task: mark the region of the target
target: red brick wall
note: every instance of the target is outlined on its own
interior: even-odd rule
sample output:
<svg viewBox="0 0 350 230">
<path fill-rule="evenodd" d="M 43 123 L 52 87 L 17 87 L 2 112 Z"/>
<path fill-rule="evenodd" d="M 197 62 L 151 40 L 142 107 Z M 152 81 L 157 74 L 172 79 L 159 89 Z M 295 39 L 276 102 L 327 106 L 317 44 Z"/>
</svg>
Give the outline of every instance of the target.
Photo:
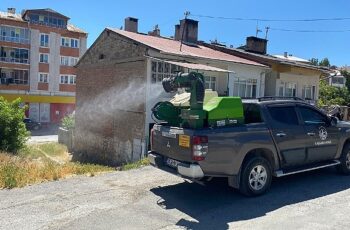
<svg viewBox="0 0 350 230">
<path fill-rule="evenodd" d="M 76 85 L 68 84 L 60 84 L 59 87 L 59 91 L 68 92 L 75 92 L 76 90 Z"/>
<path fill-rule="evenodd" d="M 48 83 L 44 83 L 40 82 L 38 84 L 38 90 L 46 90 L 47 92 L 48 88 Z"/>
</svg>

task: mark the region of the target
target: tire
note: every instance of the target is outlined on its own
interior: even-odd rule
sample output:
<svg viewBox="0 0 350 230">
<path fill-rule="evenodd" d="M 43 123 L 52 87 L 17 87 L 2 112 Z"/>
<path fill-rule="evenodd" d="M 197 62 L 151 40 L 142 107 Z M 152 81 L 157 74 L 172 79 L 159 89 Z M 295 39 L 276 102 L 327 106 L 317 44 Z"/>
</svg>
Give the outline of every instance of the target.
<svg viewBox="0 0 350 230">
<path fill-rule="evenodd" d="M 343 149 L 342 152 L 340 159 L 339 159 L 341 163 L 338 165 L 337 166 L 337 170 L 342 174 L 346 175 L 350 175 L 350 144 L 346 144 Z"/>
<path fill-rule="evenodd" d="M 242 169 L 239 192 L 246 196 L 258 196 L 264 194 L 270 187 L 272 179 L 272 172 L 270 164 L 265 158 L 261 157 L 255 157 L 248 160 L 244 165 Z"/>
<path fill-rule="evenodd" d="M 35 125 L 33 129 L 35 130 L 39 130 L 40 127 L 37 125 Z"/>
</svg>

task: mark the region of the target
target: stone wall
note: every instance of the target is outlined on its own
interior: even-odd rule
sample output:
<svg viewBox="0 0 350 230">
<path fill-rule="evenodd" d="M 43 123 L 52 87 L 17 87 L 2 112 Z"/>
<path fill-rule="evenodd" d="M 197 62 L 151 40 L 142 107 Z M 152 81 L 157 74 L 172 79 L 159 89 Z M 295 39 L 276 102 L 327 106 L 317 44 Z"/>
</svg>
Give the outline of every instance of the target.
<svg viewBox="0 0 350 230">
<path fill-rule="evenodd" d="M 83 161 L 101 163 L 111 165 L 119 165 L 122 163 L 138 160 L 145 151 L 144 129 L 145 115 L 145 91 L 143 87 L 146 83 L 146 59 L 144 58 L 145 48 L 119 36 L 111 31 L 105 30 L 84 56 L 77 67 L 76 110 L 76 123 L 74 145 L 74 158 Z"/>
</svg>

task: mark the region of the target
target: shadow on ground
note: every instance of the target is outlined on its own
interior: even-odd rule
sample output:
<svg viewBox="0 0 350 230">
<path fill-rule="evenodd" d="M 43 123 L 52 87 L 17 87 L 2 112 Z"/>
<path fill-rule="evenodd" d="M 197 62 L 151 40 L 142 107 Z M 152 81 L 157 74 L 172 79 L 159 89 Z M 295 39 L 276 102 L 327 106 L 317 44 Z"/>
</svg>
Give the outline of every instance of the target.
<svg viewBox="0 0 350 230">
<path fill-rule="evenodd" d="M 211 183 L 207 186 L 203 186 L 193 183 L 184 182 L 179 184 L 154 188 L 150 191 L 162 198 L 157 202 L 161 208 L 168 209 L 176 209 L 190 216 L 197 221 L 189 221 L 185 219 L 179 220 L 176 225 L 192 229 L 228 229 L 228 223 L 243 220 L 247 220 L 263 216 L 270 212 L 285 206 L 321 197 L 342 191 L 350 188 L 350 177 L 337 174 L 333 168 L 331 168 L 274 179 L 272 186 L 268 193 L 259 197 L 247 198 L 229 188 L 226 180 L 217 180 Z"/>
</svg>

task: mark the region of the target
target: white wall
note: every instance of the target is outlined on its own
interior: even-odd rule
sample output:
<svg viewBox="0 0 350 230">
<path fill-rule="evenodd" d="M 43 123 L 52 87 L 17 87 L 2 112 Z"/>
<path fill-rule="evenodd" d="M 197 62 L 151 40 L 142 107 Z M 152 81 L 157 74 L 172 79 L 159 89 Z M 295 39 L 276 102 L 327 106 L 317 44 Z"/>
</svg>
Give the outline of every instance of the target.
<svg viewBox="0 0 350 230">
<path fill-rule="evenodd" d="M 60 34 L 55 33 L 51 31 L 49 41 L 50 54 L 49 61 L 50 65 L 49 72 L 49 86 L 48 90 L 51 92 L 55 92 L 59 91 L 60 65 L 60 42 L 61 38 Z"/>
<path fill-rule="evenodd" d="M 234 73 L 230 73 L 229 82 L 229 95 L 232 96 L 234 95 L 233 89 L 234 91 L 234 78 L 245 79 L 256 79 L 257 81 L 257 97 L 261 97 L 264 96 L 265 92 L 265 72 L 267 69 L 255 66 L 249 65 L 234 64 L 230 64 L 228 69 Z"/>
<path fill-rule="evenodd" d="M 315 98 L 316 100 L 318 99 L 319 87 L 319 76 L 317 75 L 313 75 L 309 76 L 305 75 L 301 75 L 290 73 L 280 73 L 280 77 L 276 82 L 276 89 L 275 94 L 277 97 L 278 93 L 278 88 L 281 82 L 285 82 L 296 83 L 297 85 L 297 89 L 296 96 L 302 98 L 303 98 L 302 92 L 304 86 L 308 86 L 308 85 L 312 86 L 316 86 Z"/>
<path fill-rule="evenodd" d="M 29 73 L 30 79 L 30 89 L 31 91 L 35 91 L 37 90 L 38 82 L 39 59 L 39 53 L 40 39 L 40 35 L 39 30 L 31 29 L 30 42 L 30 69 Z"/>
</svg>

